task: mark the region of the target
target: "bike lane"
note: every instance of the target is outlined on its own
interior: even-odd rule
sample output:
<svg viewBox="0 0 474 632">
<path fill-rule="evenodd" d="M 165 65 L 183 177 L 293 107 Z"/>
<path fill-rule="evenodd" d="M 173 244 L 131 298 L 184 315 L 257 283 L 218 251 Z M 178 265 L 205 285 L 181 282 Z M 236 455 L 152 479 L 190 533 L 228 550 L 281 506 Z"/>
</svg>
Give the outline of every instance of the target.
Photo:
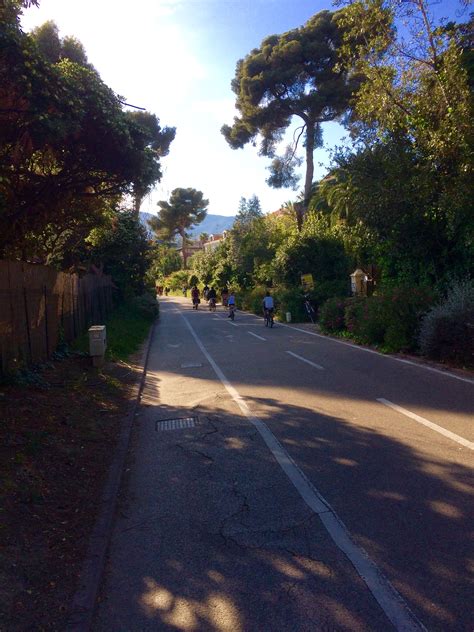
<svg viewBox="0 0 474 632">
<path fill-rule="evenodd" d="M 152 345 L 147 377 L 124 485 L 93 630 L 301 630 L 388 630 L 391 625 L 349 560 L 334 543 L 319 518 L 302 499 L 254 427 L 220 379 L 181 315 L 184 301 L 162 301 L 162 318 Z M 186 304 L 184 316 L 209 345 L 222 348 L 221 362 L 232 361 L 233 326 L 224 331 L 211 313 L 192 312 Z"/>
<path fill-rule="evenodd" d="M 344 345 L 323 337 L 311 337 L 293 328 L 277 327 L 271 331 L 264 328 L 261 319 L 239 313 L 234 330 L 234 345 L 229 347 L 227 357 L 222 358 L 210 339 L 203 337 L 205 345 L 220 362 L 224 372 L 255 416 L 264 420 L 305 474 L 341 516 L 355 541 L 366 550 L 429 629 L 448 630 L 470 630 L 472 621 L 470 611 L 464 607 L 471 600 L 470 569 L 472 510 L 472 449 L 385 406 L 378 400 L 384 395 L 422 413 L 442 427 L 472 441 L 472 383 L 466 378 L 459 379 Z M 286 355 L 290 349 L 300 358 Z M 242 359 L 242 349 L 251 361 Z M 261 337 L 249 336 L 249 331 Z"/>
</svg>

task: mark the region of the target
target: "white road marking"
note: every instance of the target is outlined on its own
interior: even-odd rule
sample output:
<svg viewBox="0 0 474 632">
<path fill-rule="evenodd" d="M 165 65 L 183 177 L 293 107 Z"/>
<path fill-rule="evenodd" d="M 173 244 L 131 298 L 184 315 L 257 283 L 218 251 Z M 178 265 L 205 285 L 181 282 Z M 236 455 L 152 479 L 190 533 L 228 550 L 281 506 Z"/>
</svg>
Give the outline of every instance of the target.
<svg viewBox="0 0 474 632">
<path fill-rule="evenodd" d="M 233 326 L 237 327 L 238 325 L 235 323 L 231 321 L 229 321 L 229 325 L 230 324 Z"/>
<path fill-rule="evenodd" d="M 263 337 L 250 331 L 248 331 L 246 332 L 253 336 L 261 340 L 266 341 L 266 338 Z"/>
<path fill-rule="evenodd" d="M 449 372 L 440 370 L 435 368 L 419 364 L 418 363 L 381 353 L 377 351 L 356 345 L 351 343 L 326 336 L 280 322 L 279 321 L 278 325 L 313 336 L 321 338 L 330 342 L 345 345 L 357 350 L 373 354 L 391 360 L 406 364 L 421 369 L 426 370 L 448 377 L 472 384 L 474 384 L 474 379 L 462 377 Z"/>
<path fill-rule="evenodd" d="M 458 435 L 422 417 L 383 398 L 377 398 L 377 401 L 416 421 L 443 435 L 452 440 L 474 451 L 474 443 L 469 441 Z"/>
<path fill-rule="evenodd" d="M 315 368 L 322 370 L 324 369 L 324 367 L 309 360 L 290 351 L 286 351 L 286 353 L 314 367 Z"/>
<path fill-rule="evenodd" d="M 301 470 L 263 421 L 253 415 L 244 399 L 232 385 L 208 351 L 183 313 L 181 313 L 186 325 L 194 338 L 196 343 L 213 368 L 217 376 L 242 412 L 255 427 L 279 464 L 310 509 L 318 515 L 330 536 L 341 551 L 346 555 L 397 631 L 404 632 L 427 631 L 422 623 L 417 619 L 401 596 L 385 577 L 363 549 L 355 544 L 345 526 L 329 504 Z"/>
</svg>

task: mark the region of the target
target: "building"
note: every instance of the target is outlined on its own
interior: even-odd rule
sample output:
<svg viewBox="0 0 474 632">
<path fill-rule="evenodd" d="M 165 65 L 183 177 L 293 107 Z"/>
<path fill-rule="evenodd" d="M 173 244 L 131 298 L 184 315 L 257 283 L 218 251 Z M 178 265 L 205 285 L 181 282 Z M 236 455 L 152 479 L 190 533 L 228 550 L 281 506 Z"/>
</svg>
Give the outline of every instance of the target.
<svg viewBox="0 0 474 632">
<path fill-rule="evenodd" d="M 225 239 L 228 231 L 224 230 L 222 234 L 213 234 L 209 235 L 208 241 L 203 244 L 204 250 L 207 252 L 215 250 Z"/>
</svg>

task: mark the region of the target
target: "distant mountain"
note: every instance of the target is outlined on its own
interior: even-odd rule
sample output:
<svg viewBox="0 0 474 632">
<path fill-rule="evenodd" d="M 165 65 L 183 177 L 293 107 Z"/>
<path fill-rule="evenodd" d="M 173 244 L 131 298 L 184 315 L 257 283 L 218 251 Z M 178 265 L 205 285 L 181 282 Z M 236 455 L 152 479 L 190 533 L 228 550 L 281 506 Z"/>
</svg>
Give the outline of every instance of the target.
<svg viewBox="0 0 474 632">
<path fill-rule="evenodd" d="M 235 220 L 235 216 L 227 216 L 212 214 L 208 214 L 204 220 L 190 231 L 191 236 L 198 237 L 201 233 L 214 234 L 221 234 L 223 231 L 231 228 Z M 147 222 L 151 218 L 156 216 L 146 212 L 140 212 L 140 220 L 147 230 L 150 230 Z"/>
<path fill-rule="evenodd" d="M 227 216 L 212 214 L 208 214 L 202 222 L 193 228 L 190 232 L 192 236 L 197 237 L 202 233 L 213 234 L 221 234 L 223 231 L 231 228 L 235 220 L 235 216 Z"/>
</svg>

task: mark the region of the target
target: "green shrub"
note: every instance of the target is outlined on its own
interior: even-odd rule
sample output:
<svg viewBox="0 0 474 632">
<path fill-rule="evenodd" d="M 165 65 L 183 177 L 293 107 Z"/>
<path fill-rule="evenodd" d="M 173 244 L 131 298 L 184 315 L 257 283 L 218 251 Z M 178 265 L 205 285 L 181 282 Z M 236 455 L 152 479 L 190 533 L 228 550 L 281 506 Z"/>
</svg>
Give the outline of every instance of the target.
<svg viewBox="0 0 474 632">
<path fill-rule="evenodd" d="M 414 287 L 387 289 L 384 293 L 365 298 L 358 297 L 347 301 L 344 318 L 347 330 L 360 342 L 378 345 L 388 352 L 406 351 L 416 349 L 421 319 L 423 315 L 429 308 L 433 300 L 433 293 L 425 288 Z"/>
<path fill-rule="evenodd" d="M 139 315 L 143 317 L 152 319 L 159 315 L 159 306 L 158 302 L 153 294 L 147 293 L 139 296 L 134 297 L 132 300 L 132 304 L 134 309 Z"/>
<path fill-rule="evenodd" d="M 326 300 L 321 307 L 319 311 L 319 323 L 323 331 L 329 333 L 342 331 L 346 328 L 345 319 L 345 308 L 347 299 L 335 297 Z"/>
<path fill-rule="evenodd" d="M 251 312 L 257 314 L 262 314 L 262 304 L 263 298 L 267 289 L 261 286 L 258 286 L 250 290 L 244 291 L 237 291 L 236 294 L 237 307 Z"/>
<path fill-rule="evenodd" d="M 421 326 L 419 337 L 419 343 L 421 352 L 428 357 L 436 360 L 450 362 L 460 366 L 474 367 L 474 280 L 454 281 L 445 299 L 433 307 L 424 317 Z"/>
<path fill-rule="evenodd" d="M 169 275 L 165 280 L 164 285 L 169 287 L 173 291 L 181 291 L 182 287 L 188 285 L 188 276 L 189 274 L 187 270 L 178 270 Z"/>
<path fill-rule="evenodd" d="M 308 320 L 304 304 L 302 292 L 300 288 L 277 288 L 273 294 L 276 306 L 275 311 L 277 318 L 281 320 L 286 320 L 286 313 L 290 311 L 293 322 L 300 322 Z"/>
<path fill-rule="evenodd" d="M 346 327 L 352 336 L 361 342 L 369 344 L 380 344 L 384 341 L 385 328 L 383 312 L 383 299 L 379 296 L 373 296 L 369 298 L 354 298 L 348 300 L 345 309 L 345 319 Z"/>
</svg>

